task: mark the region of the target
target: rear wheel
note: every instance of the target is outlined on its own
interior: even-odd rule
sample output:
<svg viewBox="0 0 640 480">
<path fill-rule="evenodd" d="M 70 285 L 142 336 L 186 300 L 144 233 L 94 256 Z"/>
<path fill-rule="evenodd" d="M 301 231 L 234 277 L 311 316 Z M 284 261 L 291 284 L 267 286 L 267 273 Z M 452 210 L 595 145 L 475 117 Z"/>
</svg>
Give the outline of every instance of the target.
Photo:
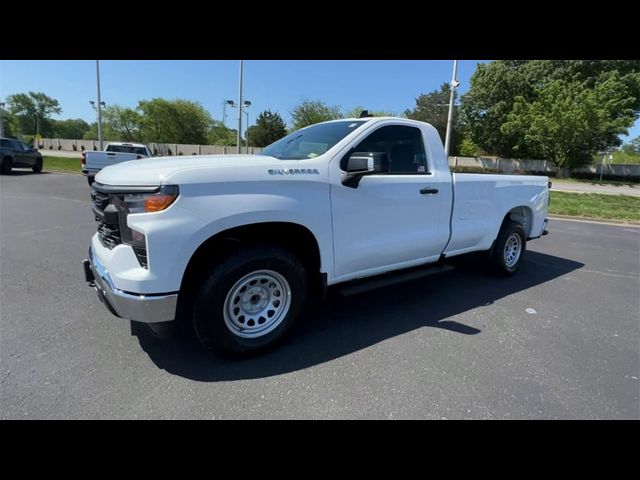
<svg viewBox="0 0 640 480">
<path fill-rule="evenodd" d="M 271 346 L 281 339 L 293 324 L 304 306 L 307 294 L 307 276 L 304 268 L 293 254 L 277 246 L 252 246 L 238 251 L 212 268 L 196 297 L 193 310 L 193 324 L 197 337 L 205 348 L 240 353 L 249 353 L 259 351 Z"/>
<path fill-rule="evenodd" d="M 43 162 L 42 158 L 39 158 L 36 162 L 36 163 L 32 168 L 33 172 L 38 173 L 39 173 L 42 171 L 43 167 Z"/>
<path fill-rule="evenodd" d="M 494 270 L 498 275 L 505 276 L 509 276 L 514 274 L 520 266 L 526 247 L 526 233 L 523 226 L 519 223 L 510 220 L 505 222 L 496 240 L 492 253 L 491 260 Z"/>
<path fill-rule="evenodd" d="M 7 175 L 11 173 L 13 166 L 13 162 L 11 157 L 4 157 L 0 166 L 0 173 L 4 175 Z"/>
<path fill-rule="evenodd" d="M 87 176 L 88 185 L 91 186 L 94 182 L 94 177 L 90 176 Z"/>
</svg>

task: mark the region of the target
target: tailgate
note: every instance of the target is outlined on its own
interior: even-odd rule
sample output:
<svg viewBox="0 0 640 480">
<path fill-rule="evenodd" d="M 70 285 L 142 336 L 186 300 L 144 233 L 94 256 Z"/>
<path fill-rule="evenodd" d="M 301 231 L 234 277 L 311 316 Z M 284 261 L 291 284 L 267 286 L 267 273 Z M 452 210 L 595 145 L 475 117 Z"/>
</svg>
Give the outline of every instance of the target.
<svg viewBox="0 0 640 480">
<path fill-rule="evenodd" d="M 91 169 L 100 170 L 105 167 L 116 164 L 136 159 L 137 155 L 128 153 L 106 152 L 88 152 L 86 158 L 86 168 Z"/>
</svg>

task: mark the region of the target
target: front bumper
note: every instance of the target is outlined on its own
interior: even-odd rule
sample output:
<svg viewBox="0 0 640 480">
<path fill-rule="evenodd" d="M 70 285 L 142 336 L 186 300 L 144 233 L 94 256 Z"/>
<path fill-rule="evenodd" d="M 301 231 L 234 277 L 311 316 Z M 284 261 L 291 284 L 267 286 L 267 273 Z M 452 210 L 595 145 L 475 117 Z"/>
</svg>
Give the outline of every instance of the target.
<svg viewBox="0 0 640 480">
<path fill-rule="evenodd" d="M 178 295 L 177 293 L 161 294 L 138 294 L 126 292 L 115 288 L 108 271 L 100 262 L 90 247 L 89 252 L 89 258 L 83 260 L 84 269 L 86 281 L 95 288 L 99 298 L 112 313 L 119 317 L 145 323 L 156 323 L 172 321 L 175 317 Z"/>
</svg>

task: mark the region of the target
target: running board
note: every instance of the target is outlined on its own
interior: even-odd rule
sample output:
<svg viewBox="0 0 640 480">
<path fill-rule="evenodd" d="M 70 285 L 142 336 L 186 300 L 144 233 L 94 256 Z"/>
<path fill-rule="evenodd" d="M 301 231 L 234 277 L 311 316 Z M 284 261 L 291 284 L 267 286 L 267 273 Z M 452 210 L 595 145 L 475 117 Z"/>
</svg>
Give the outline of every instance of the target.
<svg viewBox="0 0 640 480">
<path fill-rule="evenodd" d="M 400 273 L 393 273 L 385 274 L 381 276 L 377 276 L 371 279 L 357 280 L 348 283 L 343 286 L 337 286 L 337 291 L 343 296 L 349 296 L 359 294 L 367 291 L 422 278 L 436 274 L 446 272 L 455 268 L 448 265 L 436 265 L 418 270 L 405 271 Z"/>
</svg>

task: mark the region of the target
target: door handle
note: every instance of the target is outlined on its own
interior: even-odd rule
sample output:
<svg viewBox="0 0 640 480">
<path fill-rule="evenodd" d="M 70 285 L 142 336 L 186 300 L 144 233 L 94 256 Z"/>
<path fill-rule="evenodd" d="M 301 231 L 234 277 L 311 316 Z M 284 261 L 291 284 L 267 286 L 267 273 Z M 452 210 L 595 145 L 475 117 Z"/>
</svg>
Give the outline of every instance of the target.
<svg viewBox="0 0 640 480">
<path fill-rule="evenodd" d="M 425 195 L 429 194 L 433 195 L 438 194 L 439 190 L 435 188 L 423 187 L 420 191 L 421 194 Z"/>
</svg>

